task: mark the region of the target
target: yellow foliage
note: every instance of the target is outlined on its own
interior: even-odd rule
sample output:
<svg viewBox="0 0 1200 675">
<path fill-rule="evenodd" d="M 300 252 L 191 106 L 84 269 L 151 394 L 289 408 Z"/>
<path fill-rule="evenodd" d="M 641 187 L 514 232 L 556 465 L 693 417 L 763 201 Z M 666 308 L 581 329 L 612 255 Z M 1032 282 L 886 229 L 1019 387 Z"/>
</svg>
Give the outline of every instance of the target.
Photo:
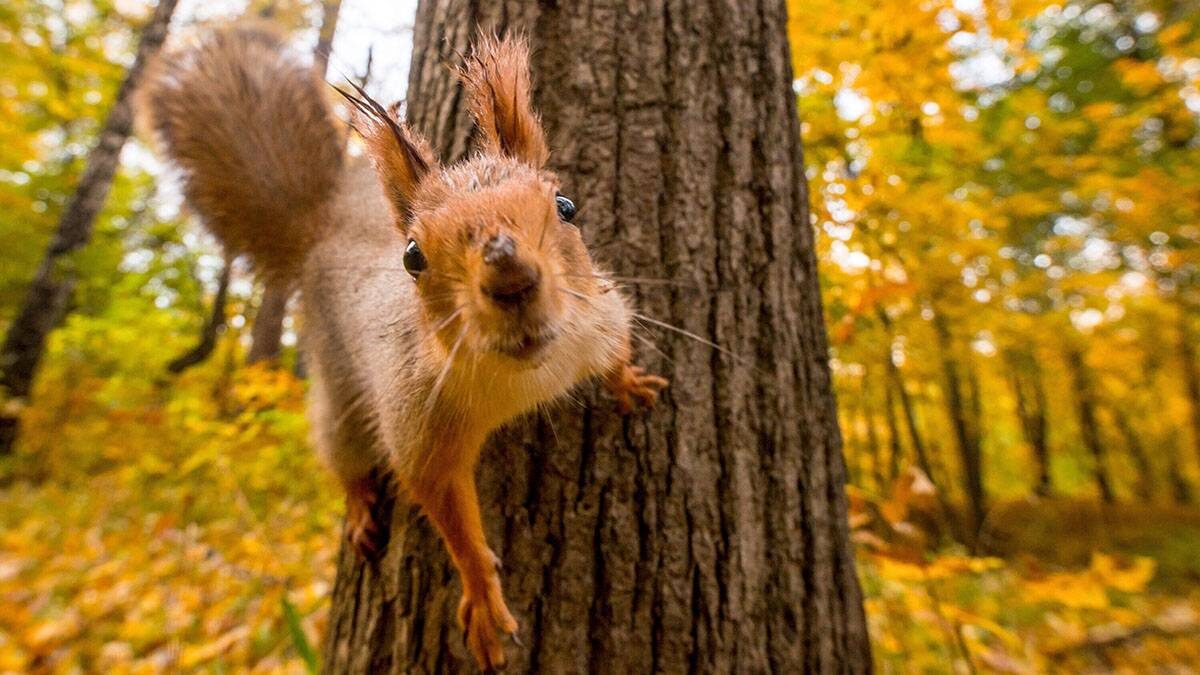
<svg viewBox="0 0 1200 675">
<path fill-rule="evenodd" d="M 0 672 L 52 671 L 163 672 L 206 670 L 305 671 L 285 624 L 282 603 L 285 597 L 298 609 L 309 642 L 319 645 L 340 537 L 337 493 L 304 441 L 303 384 L 285 371 L 250 367 L 226 373 L 222 356 L 167 385 L 157 371 L 134 368 L 106 381 L 92 375 L 87 360 L 77 361 L 55 349 L 41 383 L 37 404 L 27 411 L 25 443 L 10 469 L 17 479 L 0 491 Z M 76 338 L 78 326 L 68 328 L 59 344 Z M 73 389 L 63 386 L 65 377 L 81 384 Z"/>
</svg>

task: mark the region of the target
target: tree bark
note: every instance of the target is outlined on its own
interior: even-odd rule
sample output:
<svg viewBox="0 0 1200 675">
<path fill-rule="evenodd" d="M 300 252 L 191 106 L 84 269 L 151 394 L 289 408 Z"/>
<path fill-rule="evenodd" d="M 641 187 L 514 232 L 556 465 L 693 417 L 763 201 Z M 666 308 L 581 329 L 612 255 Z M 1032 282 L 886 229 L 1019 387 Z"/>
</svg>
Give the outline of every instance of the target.
<svg viewBox="0 0 1200 675">
<path fill-rule="evenodd" d="M 48 334 L 64 319 L 74 285 L 74 271 L 68 255 L 84 246 L 91 238 L 95 219 L 105 203 L 117 170 L 121 151 L 132 130 L 133 119 L 132 96 L 147 61 L 158 51 L 166 37 L 177 0 L 160 0 L 147 25 L 143 28 L 134 61 L 120 87 L 96 144 L 90 152 L 80 181 L 60 219 L 55 233 L 29 287 L 20 309 L 8 329 L 0 356 L 0 388 L 17 405 L 0 405 L 0 456 L 10 452 L 18 434 L 19 409 L 31 393 L 33 381 L 44 351 Z"/>
<path fill-rule="evenodd" d="M 1106 452 L 1099 434 L 1099 429 L 1096 417 L 1096 405 L 1091 375 L 1084 361 L 1082 353 L 1075 346 L 1068 346 L 1066 353 L 1066 362 L 1071 375 L 1076 400 L 1077 412 L 1081 435 L 1085 446 L 1093 457 L 1094 463 L 1094 475 L 1099 495 L 1105 504 L 1115 503 L 1115 494 L 1108 474 Z"/>
<path fill-rule="evenodd" d="M 214 350 L 219 336 L 225 327 L 226 323 L 225 313 L 233 259 L 231 255 L 226 255 L 223 266 L 210 315 L 203 328 L 199 342 L 190 350 L 170 362 L 167 368 L 170 373 L 177 374 L 206 360 Z"/>
<path fill-rule="evenodd" d="M 407 114 L 447 160 L 465 153 L 471 131 L 464 104 L 448 69 L 478 30 L 523 31 L 534 45 L 535 100 L 543 113 L 564 191 L 582 205 L 578 219 L 595 256 L 620 274 L 675 278 L 698 290 L 659 285 L 631 290 L 641 312 L 718 342 L 744 358 L 736 360 L 670 332 L 657 336 L 663 356 L 643 352 L 638 360 L 673 379 L 657 409 L 643 417 L 621 418 L 591 384 L 575 395 L 580 401 L 511 425 L 486 448 L 478 477 L 489 541 L 504 563 L 504 586 L 524 646 L 509 648 L 510 672 L 868 672 L 872 664 L 846 519 L 844 469 L 821 313 L 783 0 L 536 2 L 532 0 L 423 0 L 418 7 Z M 388 552 L 376 567 L 343 548 L 326 637 L 325 668 L 329 672 L 456 672 L 473 670 L 453 617 L 460 592 L 446 555 L 427 524 L 403 503 L 394 510 Z"/>
</svg>

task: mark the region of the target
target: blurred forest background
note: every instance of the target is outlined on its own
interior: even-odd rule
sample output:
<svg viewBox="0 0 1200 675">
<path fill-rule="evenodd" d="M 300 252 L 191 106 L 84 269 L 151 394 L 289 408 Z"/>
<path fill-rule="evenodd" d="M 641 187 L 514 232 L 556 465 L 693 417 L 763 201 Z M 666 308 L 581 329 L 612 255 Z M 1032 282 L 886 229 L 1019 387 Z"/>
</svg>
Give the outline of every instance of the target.
<svg viewBox="0 0 1200 675">
<path fill-rule="evenodd" d="M 1188 2 L 900 1 L 792 1 L 791 40 L 836 383 L 851 484 L 851 514 L 877 663 L 883 672 L 1197 671 L 1200 660 L 1200 332 L 1200 7 Z M 131 138 L 90 239 L 58 262 L 73 281 L 63 322 L 52 332 L 29 399 L 0 398 L 3 414 L 21 420 L 20 441 L 0 459 L 0 671 L 315 670 L 339 539 L 341 503 L 305 441 L 303 365 L 284 289 L 262 288 L 244 260 L 229 261 L 180 207 L 178 191 L 143 139 Z M 92 2 L 7 0 L 0 12 L 0 332 L 11 328 L 137 51 L 140 29 L 155 7 L 139 0 Z M 376 24 L 351 58 L 335 40 L 330 78 L 354 77 L 382 96 L 402 97 L 404 26 Z M 294 31 L 301 51 L 328 42 L 340 2 L 255 0 L 232 11 L 270 15 Z M 231 14 L 183 1 L 170 30 Z M 370 4 L 347 1 L 339 31 L 370 24 Z"/>
</svg>

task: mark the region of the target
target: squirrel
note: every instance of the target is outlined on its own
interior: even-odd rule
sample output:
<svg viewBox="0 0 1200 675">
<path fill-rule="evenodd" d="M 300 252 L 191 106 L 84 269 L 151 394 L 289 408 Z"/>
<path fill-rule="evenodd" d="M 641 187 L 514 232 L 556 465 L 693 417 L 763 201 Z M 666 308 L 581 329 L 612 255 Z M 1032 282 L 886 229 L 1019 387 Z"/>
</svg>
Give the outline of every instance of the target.
<svg viewBox="0 0 1200 675">
<path fill-rule="evenodd" d="M 550 154 L 539 116 L 532 107 L 527 41 L 481 35 L 457 71 L 477 128 L 477 150 L 465 160 L 443 167 L 421 135 L 359 87 L 339 92 L 353 108 L 350 125 L 361 135 L 365 154 L 349 151 L 347 125 L 339 119 L 323 76 L 288 50 L 279 31 L 262 23 L 236 23 L 209 29 L 162 55 L 149 69 L 138 94 L 139 121 L 181 171 L 185 201 L 229 251 L 250 254 L 259 272 L 298 286 L 310 386 L 308 403 L 312 443 L 346 489 L 346 538 L 367 559 L 379 556 L 385 524 L 376 522 L 377 466 L 390 472 L 401 491 L 435 526 L 463 582 L 457 616 L 469 649 L 485 672 L 505 666 L 502 638 L 518 627 L 503 598 L 498 559 L 486 543 L 473 473 L 484 442 L 497 426 L 558 397 L 585 378 L 602 377 L 623 415 L 652 404 L 668 381 L 632 364 L 631 309 L 586 250 L 570 199 L 560 193 L 560 179 L 546 167 Z"/>
</svg>

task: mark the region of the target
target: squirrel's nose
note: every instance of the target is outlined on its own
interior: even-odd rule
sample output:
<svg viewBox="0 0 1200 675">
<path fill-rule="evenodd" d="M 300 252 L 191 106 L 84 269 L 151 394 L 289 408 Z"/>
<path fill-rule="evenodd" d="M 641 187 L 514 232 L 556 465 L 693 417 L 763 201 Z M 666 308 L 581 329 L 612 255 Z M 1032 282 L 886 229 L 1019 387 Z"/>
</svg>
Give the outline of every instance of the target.
<svg viewBox="0 0 1200 675">
<path fill-rule="evenodd" d="M 516 242 L 506 234 L 498 234 L 484 245 L 484 261 L 489 269 L 482 286 L 484 293 L 500 306 L 507 308 L 516 308 L 528 302 L 535 295 L 540 279 L 540 273 L 536 267 L 520 260 L 516 252 Z"/>
</svg>

